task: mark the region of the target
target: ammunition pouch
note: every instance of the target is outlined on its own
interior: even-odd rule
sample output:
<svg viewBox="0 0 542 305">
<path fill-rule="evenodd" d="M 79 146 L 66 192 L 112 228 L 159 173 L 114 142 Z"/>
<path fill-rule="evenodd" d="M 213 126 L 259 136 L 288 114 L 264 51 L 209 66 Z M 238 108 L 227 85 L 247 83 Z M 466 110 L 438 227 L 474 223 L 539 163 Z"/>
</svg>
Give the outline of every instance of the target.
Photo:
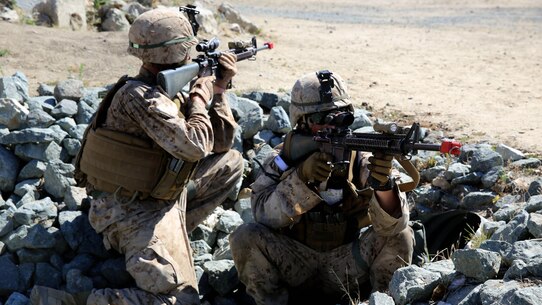
<svg viewBox="0 0 542 305">
<path fill-rule="evenodd" d="M 150 197 L 163 200 L 172 200 L 177 199 L 193 172 L 197 163 L 187 162 L 173 158 L 165 151 L 150 141 L 145 141 L 137 137 L 128 134 L 101 128 L 94 129 L 90 128 L 87 133 L 79 162 L 80 169 L 86 176 L 87 181 L 97 190 L 129 197 L 133 197 L 137 191 L 140 199 Z"/>
</svg>

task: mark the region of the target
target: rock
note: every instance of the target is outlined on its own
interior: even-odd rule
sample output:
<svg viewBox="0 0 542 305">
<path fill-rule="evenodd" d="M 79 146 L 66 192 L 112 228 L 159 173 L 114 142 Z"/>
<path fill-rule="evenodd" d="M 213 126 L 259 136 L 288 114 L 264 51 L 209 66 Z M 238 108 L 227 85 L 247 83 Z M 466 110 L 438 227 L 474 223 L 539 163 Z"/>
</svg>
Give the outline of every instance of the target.
<svg viewBox="0 0 542 305">
<path fill-rule="evenodd" d="M 17 180 L 20 181 L 28 179 L 39 178 L 43 177 L 46 167 L 46 163 L 43 162 L 38 160 L 31 160 L 23 167 L 19 173 Z"/>
<path fill-rule="evenodd" d="M 285 134 L 289 132 L 292 128 L 290 124 L 289 118 L 287 114 L 282 107 L 276 106 L 271 109 L 269 117 L 265 124 L 267 128 L 276 133 Z"/>
<path fill-rule="evenodd" d="M 62 273 L 54 268 L 48 263 L 36 263 L 35 280 L 35 285 L 46 286 L 55 289 L 60 289 L 62 282 Z"/>
<path fill-rule="evenodd" d="M 0 99 L 13 99 L 19 102 L 24 102 L 29 99 L 28 86 L 28 80 L 23 73 L 18 71 L 10 77 L 4 77 L 0 78 Z"/>
<path fill-rule="evenodd" d="M 527 227 L 530 233 L 536 238 L 542 238 L 542 214 L 532 213 L 529 216 L 529 221 L 528 219 Z"/>
<path fill-rule="evenodd" d="M 261 31 L 257 26 L 243 16 L 237 11 L 231 5 L 227 3 L 223 3 L 219 6 L 218 11 L 231 23 L 236 23 L 240 25 L 245 30 L 252 34 L 257 34 Z"/>
<path fill-rule="evenodd" d="M 125 31 L 129 29 L 130 25 L 126 17 L 124 12 L 119 9 L 113 8 L 108 10 L 102 23 L 101 24 L 101 31 Z"/>
<path fill-rule="evenodd" d="M 87 215 L 86 215 L 79 211 L 63 211 L 59 213 L 58 221 L 60 225 L 60 229 L 66 241 L 69 245 L 71 249 L 80 253 L 87 253 L 95 255 L 98 257 L 107 257 L 107 253 L 102 242 L 102 238 L 94 230 L 90 225 Z"/>
<path fill-rule="evenodd" d="M 17 175 L 19 171 L 20 163 L 13 153 L 2 146 L 0 146 L 0 192 L 9 192 L 13 191 L 16 183 Z"/>
<path fill-rule="evenodd" d="M 11 259 L 6 255 L 0 257 L 0 296 L 7 296 L 11 294 L 11 293 L 20 289 L 19 285 L 20 279 L 19 271 L 17 267 Z"/>
<path fill-rule="evenodd" d="M 510 243 L 514 243 L 519 240 L 523 239 L 528 233 L 527 227 L 527 223 L 529 215 L 525 210 L 522 210 L 505 226 L 497 229 L 491 237 L 492 240 L 500 240 L 505 241 Z"/>
<path fill-rule="evenodd" d="M 477 209 L 484 206 L 490 205 L 495 199 L 497 195 L 496 193 L 492 192 L 469 192 L 463 199 L 460 206 L 464 208 L 471 209 Z"/>
<path fill-rule="evenodd" d="M 406 267 L 400 268 L 393 274 L 389 287 L 391 295 L 397 305 L 403 305 L 417 301 L 429 299 L 434 288 L 438 285 L 440 277 L 439 273 L 432 272 L 421 268 L 415 265 L 411 265 Z"/>
<path fill-rule="evenodd" d="M 451 181 L 454 179 L 458 178 L 463 177 L 469 174 L 471 170 L 471 166 L 465 164 L 459 163 L 452 163 L 448 168 L 448 169 L 444 171 L 444 176 L 446 180 Z"/>
<path fill-rule="evenodd" d="M 232 98 L 230 93 L 228 97 L 232 111 L 237 122 L 241 126 L 242 132 L 242 139 L 250 139 L 260 130 L 261 130 L 264 124 L 263 115 L 263 111 L 261 107 L 255 102 L 251 100 L 244 98 Z"/>
<path fill-rule="evenodd" d="M 6 301 L 5 305 L 30 305 L 30 299 L 26 296 L 18 292 L 13 292 Z"/>
<path fill-rule="evenodd" d="M 45 143 L 40 143 L 36 144 L 32 143 L 20 144 L 17 145 L 16 144 L 14 154 L 23 160 L 28 161 L 35 159 L 46 162 L 60 159 L 61 153 L 61 146 L 55 142 L 49 142 Z"/>
<path fill-rule="evenodd" d="M 211 287 L 215 290 L 221 295 L 225 295 L 230 292 L 236 287 L 239 282 L 236 269 L 232 260 L 221 260 L 219 261 L 212 261 L 204 263 L 203 268 L 209 277 L 209 283 Z"/>
<path fill-rule="evenodd" d="M 26 225 L 39 224 L 46 228 L 50 227 L 55 220 L 58 213 L 55 203 L 48 197 L 43 198 L 43 199 L 23 204 L 14 212 L 14 218 L 17 222 L 17 223 Z"/>
<path fill-rule="evenodd" d="M 78 106 L 76 101 L 69 99 L 62 99 L 51 111 L 50 113 L 54 118 L 58 120 L 59 119 L 69 117 L 73 117 L 78 111 Z"/>
<path fill-rule="evenodd" d="M 83 275 L 81 271 L 76 269 L 72 269 L 67 272 L 66 278 L 66 291 L 70 293 L 86 292 L 90 292 L 93 288 L 93 284 L 92 280 L 88 277 Z"/>
<path fill-rule="evenodd" d="M 480 149 L 473 152 L 471 162 L 470 160 L 471 169 L 472 171 L 486 173 L 492 168 L 498 166 L 503 166 L 503 160 L 501 156 L 496 152 L 490 149 Z"/>
<path fill-rule="evenodd" d="M 106 260 L 102 265 L 100 269 L 100 272 L 114 288 L 129 287 L 134 281 L 133 279 L 126 269 L 124 257 L 120 257 L 116 258 L 111 258 Z"/>
<path fill-rule="evenodd" d="M 39 13 L 47 16 L 51 19 L 52 24 L 60 28 L 66 28 L 74 31 L 81 30 L 86 30 L 87 28 L 85 3 L 77 0 L 46 0 L 35 6 L 35 10 Z"/>
<path fill-rule="evenodd" d="M 457 271 L 462 273 L 468 277 L 474 278 L 480 282 L 494 278 L 499 270 L 501 262 L 501 257 L 499 253 L 494 252 L 481 249 L 459 249 L 454 252 L 452 256 L 452 260 Z"/>
<path fill-rule="evenodd" d="M 218 23 L 212 11 L 203 7 L 200 3 L 196 3 L 194 4 L 199 12 L 200 13 L 196 15 L 196 20 L 200 26 L 199 30 L 203 31 L 205 33 L 212 35 L 216 35 L 218 32 Z"/>
<path fill-rule="evenodd" d="M 534 158 L 527 158 L 529 159 L 524 159 L 512 162 L 510 165 L 510 166 L 515 167 L 522 169 L 529 168 L 536 168 L 541 166 L 542 165 L 542 161 L 540 159 Z"/>
<path fill-rule="evenodd" d="M 530 197 L 525 206 L 525 210 L 528 212 L 536 212 L 542 210 L 542 195 L 535 195 Z"/>
<path fill-rule="evenodd" d="M 65 135 L 56 133 L 54 129 L 48 128 L 24 128 L 26 129 L 11 132 L 7 135 L 3 136 L 0 141 L 0 144 L 9 145 L 21 144 L 30 143 L 46 143 L 53 141 L 60 144 Z"/>
<path fill-rule="evenodd" d="M 46 128 L 50 126 L 55 123 L 55 118 L 54 118 L 49 114 L 47 112 L 40 108 L 41 109 L 34 109 L 30 111 L 26 118 L 25 124 L 24 126 L 28 128 L 36 127 L 39 128 Z"/>
<path fill-rule="evenodd" d="M 227 233 L 231 233 L 238 227 L 242 224 L 243 224 L 243 221 L 238 213 L 234 211 L 228 210 L 226 210 L 221 216 L 217 224 L 216 229 L 223 232 Z"/>
<path fill-rule="evenodd" d="M 193 256 L 196 257 L 201 256 L 201 255 L 210 253 L 212 250 L 212 249 L 205 241 L 201 240 L 197 240 L 195 241 L 191 241 L 190 244 L 191 248 L 193 252 Z"/>
<path fill-rule="evenodd" d="M 44 175 L 45 181 L 44 188 L 48 193 L 57 198 L 63 198 L 65 194 L 67 188 L 76 184 L 73 177 L 75 168 L 72 164 L 67 164 L 59 160 L 55 160 L 48 163 Z"/>
<path fill-rule="evenodd" d="M 0 98 L 0 124 L 3 125 L 11 130 L 20 128 L 26 120 L 29 113 L 29 110 L 16 100 L 11 98 Z"/>
<path fill-rule="evenodd" d="M 524 158 L 525 156 L 522 152 L 514 148 L 513 148 L 501 143 L 502 144 L 498 144 L 496 148 L 496 152 L 500 154 L 504 161 L 511 161 L 511 162 L 519 160 Z"/>
<path fill-rule="evenodd" d="M 369 301 L 369 305 L 395 305 L 395 303 L 392 297 L 384 293 L 378 292 L 373 292 L 370 296 Z"/>
<path fill-rule="evenodd" d="M 498 166 L 491 169 L 486 173 L 482 176 L 481 180 L 483 187 L 487 189 L 491 189 L 501 177 L 504 172 L 504 170 L 502 166 Z"/>
<path fill-rule="evenodd" d="M 522 241 L 518 241 L 513 244 L 511 249 L 508 254 L 505 258 L 506 262 L 510 263 L 515 260 L 519 260 L 528 261 L 538 257 L 542 256 L 542 240 L 524 240 Z"/>
<path fill-rule="evenodd" d="M 490 280 L 484 283 L 481 287 L 479 292 L 481 304 L 485 305 L 486 304 L 515 304 L 506 302 L 501 303 L 504 296 L 515 290 L 519 287 L 519 283 L 514 281 Z"/>
</svg>

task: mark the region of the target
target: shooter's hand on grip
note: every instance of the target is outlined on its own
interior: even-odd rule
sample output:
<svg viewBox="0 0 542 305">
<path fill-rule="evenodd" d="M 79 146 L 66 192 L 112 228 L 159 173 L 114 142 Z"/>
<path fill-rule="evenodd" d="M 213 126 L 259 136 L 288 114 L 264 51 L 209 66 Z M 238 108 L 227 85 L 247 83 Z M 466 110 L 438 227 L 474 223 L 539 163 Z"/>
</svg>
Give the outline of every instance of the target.
<svg viewBox="0 0 542 305">
<path fill-rule="evenodd" d="M 301 164 L 297 169 L 298 174 L 301 180 L 305 182 L 326 181 L 330 174 L 332 170 L 332 156 L 329 154 L 321 152 L 316 152 L 311 155 L 304 161 Z"/>
<path fill-rule="evenodd" d="M 219 63 L 218 67 L 219 71 L 216 73 L 217 77 L 215 84 L 220 89 L 217 91 L 222 91 L 228 89 L 228 85 L 237 72 L 237 68 L 236 64 L 237 60 L 236 55 L 232 53 L 224 52 L 218 59 L 218 63 Z"/>
<path fill-rule="evenodd" d="M 381 191 L 391 190 L 393 187 L 393 180 L 391 179 L 392 163 L 393 157 L 394 156 L 379 152 L 374 152 L 373 156 L 369 157 L 369 163 L 368 168 L 370 171 L 370 175 L 368 179 L 368 183 L 373 189 Z"/>
</svg>

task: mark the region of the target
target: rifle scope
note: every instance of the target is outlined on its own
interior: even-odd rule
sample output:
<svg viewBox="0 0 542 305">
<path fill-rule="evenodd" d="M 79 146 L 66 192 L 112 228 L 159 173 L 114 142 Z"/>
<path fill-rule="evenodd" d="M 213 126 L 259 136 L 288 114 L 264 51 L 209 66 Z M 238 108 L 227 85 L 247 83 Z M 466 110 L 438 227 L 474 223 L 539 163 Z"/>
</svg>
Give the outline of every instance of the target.
<svg viewBox="0 0 542 305">
<path fill-rule="evenodd" d="M 204 40 L 197 44 L 196 47 L 196 51 L 201 52 L 207 52 L 216 50 L 219 46 L 220 42 L 218 39 L 214 38 L 210 40 Z"/>
</svg>

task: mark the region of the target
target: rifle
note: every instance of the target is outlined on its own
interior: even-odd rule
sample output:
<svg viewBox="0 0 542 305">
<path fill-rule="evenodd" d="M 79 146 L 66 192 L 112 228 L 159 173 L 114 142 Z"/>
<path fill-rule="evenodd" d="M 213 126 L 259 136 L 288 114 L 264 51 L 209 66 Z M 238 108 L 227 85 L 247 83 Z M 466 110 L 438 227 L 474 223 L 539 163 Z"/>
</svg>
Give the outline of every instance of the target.
<svg viewBox="0 0 542 305">
<path fill-rule="evenodd" d="M 157 82 L 170 97 L 172 97 L 191 81 L 197 77 L 210 76 L 216 73 L 218 65 L 218 58 L 225 52 L 235 53 L 238 62 L 247 59 L 255 59 L 256 54 L 260 51 L 274 48 L 273 42 L 266 42 L 260 47 L 257 46 L 256 37 L 252 37 L 250 42 L 235 41 L 228 44 L 230 49 L 222 52 L 215 50 L 219 47 L 220 41 L 216 38 L 202 41 L 196 45 L 196 51 L 204 53 L 197 56 L 191 64 L 184 65 L 178 68 L 166 70 L 159 72 L 157 76 Z"/>
<path fill-rule="evenodd" d="M 292 138 L 285 141 L 285 146 L 295 141 L 297 147 L 305 148 L 297 151 L 290 149 L 283 149 L 281 155 L 285 162 L 295 164 L 314 151 L 321 151 L 333 155 L 334 161 L 334 171 L 347 172 L 352 151 L 379 152 L 393 155 L 414 181 L 400 184 L 399 188 L 404 192 L 414 189 L 419 182 L 419 173 L 410 160 L 411 156 L 417 154 L 418 150 L 439 151 L 440 153 L 458 156 L 460 152 L 461 143 L 447 139 L 438 144 L 421 143 L 419 138 L 420 130 L 420 125 L 416 122 L 409 128 L 401 128 L 394 123 L 386 124 L 378 123 L 374 125 L 375 133 L 357 133 L 346 127 L 340 126 L 349 126 L 353 121 L 353 115 L 349 113 L 342 113 L 330 119 L 329 128 L 320 129 L 315 136 L 309 137 L 298 134 L 292 133 Z M 288 152 L 288 157 L 282 154 Z"/>
</svg>

